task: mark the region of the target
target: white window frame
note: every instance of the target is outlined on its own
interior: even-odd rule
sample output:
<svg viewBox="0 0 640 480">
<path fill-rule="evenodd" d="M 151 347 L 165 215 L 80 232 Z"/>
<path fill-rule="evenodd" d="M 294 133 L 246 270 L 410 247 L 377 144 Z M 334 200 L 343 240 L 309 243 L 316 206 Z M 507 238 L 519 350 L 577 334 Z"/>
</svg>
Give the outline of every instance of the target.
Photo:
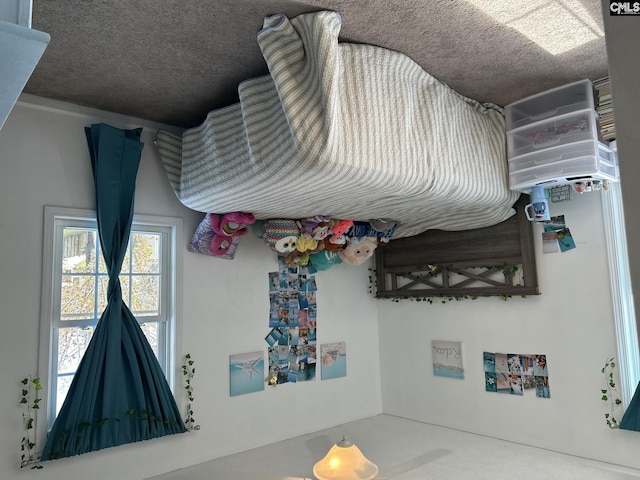
<svg viewBox="0 0 640 480">
<path fill-rule="evenodd" d="M 95 211 L 90 210 L 45 206 L 44 217 L 42 292 L 41 307 L 40 350 L 39 369 L 41 382 L 45 389 L 41 403 L 41 416 L 36 426 L 37 438 L 44 439 L 55 418 L 56 400 L 57 352 L 55 351 L 54 330 L 59 324 L 60 320 L 55 318 L 59 311 L 61 248 L 60 241 L 56 241 L 56 231 L 68 226 L 97 227 Z M 174 391 L 178 323 L 177 318 L 181 294 L 179 287 L 182 270 L 182 260 L 181 249 L 176 248 L 182 242 L 182 219 L 173 217 L 135 214 L 132 223 L 132 232 L 137 231 L 161 234 L 163 239 L 162 257 L 161 296 L 160 315 L 152 317 L 141 317 L 140 322 L 155 321 L 160 325 L 158 343 L 158 359 L 167 379 L 170 388 Z M 66 320 L 64 326 L 73 326 L 74 321 Z"/>
<path fill-rule="evenodd" d="M 621 189 L 620 184 L 616 182 L 610 184 L 610 190 L 602 192 L 602 200 L 606 243 L 609 268 L 618 355 L 616 361 L 619 378 L 622 406 L 626 410 L 632 398 L 640 380 L 640 356 L 633 293 L 630 273 Z"/>
</svg>

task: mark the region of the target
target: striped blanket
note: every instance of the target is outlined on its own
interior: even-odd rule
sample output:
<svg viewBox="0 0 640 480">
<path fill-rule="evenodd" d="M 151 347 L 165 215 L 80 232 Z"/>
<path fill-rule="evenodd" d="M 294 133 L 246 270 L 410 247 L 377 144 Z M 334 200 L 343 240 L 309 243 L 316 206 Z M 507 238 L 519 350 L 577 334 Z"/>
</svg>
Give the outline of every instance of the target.
<svg viewBox="0 0 640 480">
<path fill-rule="evenodd" d="M 203 123 L 179 136 L 160 130 L 155 143 L 173 189 L 183 204 L 196 211 L 218 213 L 241 211 L 253 213 L 259 220 L 276 217 L 297 219 L 319 215 L 364 221 L 374 218 L 388 218 L 399 223 L 394 238 L 414 235 L 429 229 L 462 230 L 490 226 L 511 217 L 518 194 L 508 188 L 503 109 L 491 104 L 482 104 L 464 97 L 437 80 L 404 54 L 373 46 L 337 42 L 342 19 L 337 13 L 323 11 L 288 19 L 283 14 L 267 17 L 257 39 L 271 74 L 239 84 L 239 103 L 210 112 Z"/>
</svg>

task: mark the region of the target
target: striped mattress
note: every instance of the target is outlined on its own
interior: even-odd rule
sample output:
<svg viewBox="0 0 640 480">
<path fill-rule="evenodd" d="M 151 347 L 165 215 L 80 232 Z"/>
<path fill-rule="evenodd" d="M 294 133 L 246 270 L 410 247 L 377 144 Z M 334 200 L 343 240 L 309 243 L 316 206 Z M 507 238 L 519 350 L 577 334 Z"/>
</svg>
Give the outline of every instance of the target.
<svg viewBox="0 0 640 480">
<path fill-rule="evenodd" d="M 253 213 L 258 218 L 302 218 L 320 215 L 364 221 L 374 218 L 394 219 L 399 225 L 393 238 L 415 235 L 429 229 L 464 230 L 494 225 L 510 217 L 518 194 L 509 190 L 505 146 L 505 125 L 501 108 L 464 97 L 437 80 L 404 54 L 374 46 L 337 42 L 342 20 L 338 13 L 323 11 L 288 19 L 284 14 L 267 17 L 257 39 L 270 73 L 266 76 L 247 80 L 239 85 L 239 103 L 210 112 L 201 125 L 178 136 L 160 129 L 155 143 L 172 187 L 182 204 L 199 212 L 222 213 L 241 211 Z"/>
</svg>

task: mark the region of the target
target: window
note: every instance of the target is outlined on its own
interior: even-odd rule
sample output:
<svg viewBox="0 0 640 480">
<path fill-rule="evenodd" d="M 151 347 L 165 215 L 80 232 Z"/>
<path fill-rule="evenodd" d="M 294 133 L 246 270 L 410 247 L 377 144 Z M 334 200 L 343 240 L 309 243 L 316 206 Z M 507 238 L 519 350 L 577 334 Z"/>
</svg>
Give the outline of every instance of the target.
<svg viewBox="0 0 640 480">
<path fill-rule="evenodd" d="M 43 341 L 48 352 L 48 364 L 40 367 L 48 372 L 47 393 L 47 428 L 51 427 L 63 403 L 72 380 L 107 302 L 108 276 L 100 245 L 95 212 L 45 207 L 45 218 L 43 309 Z M 173 366 L 172 358 L 175 323 L 176 238 L 181 220 L 163 217 L 134 216 L 130 237 L 120 276 L 123 299 L 140 324 L 171 386 Z"/>
<path fill-rule="evenodd" d="M 627 408 L 640 380 L 640 357 L 638 349 L 638 338 L 628 258 L 623 206 L 620 185 L 616 183 L 611 183 L 610 191 L 602 193 L 608 261 L 610 268 L 610 274 L 611 288 L 616 329 L 618 355 L 617 362 L 620 379 L 623 408 Z"/>
</svg>

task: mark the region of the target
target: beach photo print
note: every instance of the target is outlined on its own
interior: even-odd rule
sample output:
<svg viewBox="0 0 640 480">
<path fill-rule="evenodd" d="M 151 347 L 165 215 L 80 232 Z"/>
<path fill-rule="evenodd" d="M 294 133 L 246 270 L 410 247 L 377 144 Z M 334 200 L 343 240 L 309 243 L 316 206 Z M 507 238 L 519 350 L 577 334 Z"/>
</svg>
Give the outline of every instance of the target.
<svg viewBox="0 0 640 480">
<path fill-rule="evenodd" d="M 264 370 L 264 353 L 259 351 L 248 353 L 230 355 L 229 360 L 230 388 L 230 396 L 234 396 L 246 394 L 264 390 L 264 379 L 265 375 Z"/>
</svg>

